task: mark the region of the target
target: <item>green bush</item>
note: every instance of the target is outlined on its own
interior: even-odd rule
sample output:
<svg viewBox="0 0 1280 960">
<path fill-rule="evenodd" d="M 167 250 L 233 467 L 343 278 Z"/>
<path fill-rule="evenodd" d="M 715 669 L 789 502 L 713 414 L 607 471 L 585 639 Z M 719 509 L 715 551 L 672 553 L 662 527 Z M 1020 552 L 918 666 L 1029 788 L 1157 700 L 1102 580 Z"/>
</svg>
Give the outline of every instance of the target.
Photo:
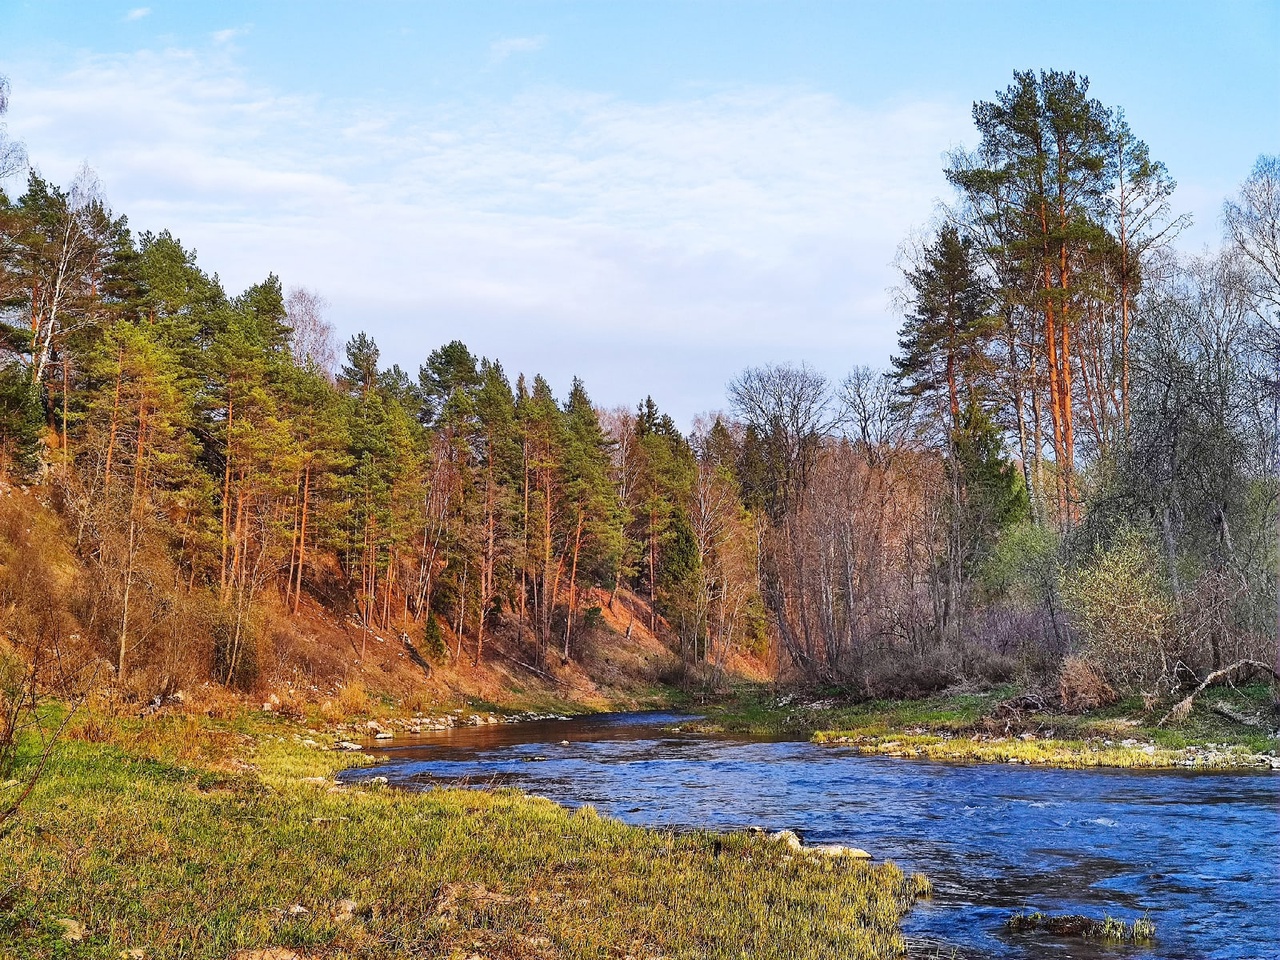
<svg viewBox="0 0 1280 960">
<path fill-rule="evenodd" d="M 1020 607 L 1034 607 L 1048 600 L 1058 578 L 1058 555 L 1059 541 L 1055 531 L 1027 521 L 1003 529 L 981 568 L 979 577 L 990 599 L 1006 599 Z"/>
<path fill-rule="evenodd" d="M 424 655 L 430 662 L 438 664 L 448 661 L 449 655 L 447 646 L 436 616 L 432 613 L 428 613 L 425 621 L 424 632 Z"/>
<path fill-rule="evenodd" d="M 1169 675 L 1165 644 L 1174 618 L 1175 608 L 1162 575 L 1160 555 L 1143 532 L 1132 530 L 1122 533 L 1112 544 L 1094 554 L 1091 559 L 1063 575 L 1060 588 L 1063 600 L 1083 638 L 1082 655 L 1101 671 L 1108 683 L 1123 691 L 1157 685 Z"/>
</svg>

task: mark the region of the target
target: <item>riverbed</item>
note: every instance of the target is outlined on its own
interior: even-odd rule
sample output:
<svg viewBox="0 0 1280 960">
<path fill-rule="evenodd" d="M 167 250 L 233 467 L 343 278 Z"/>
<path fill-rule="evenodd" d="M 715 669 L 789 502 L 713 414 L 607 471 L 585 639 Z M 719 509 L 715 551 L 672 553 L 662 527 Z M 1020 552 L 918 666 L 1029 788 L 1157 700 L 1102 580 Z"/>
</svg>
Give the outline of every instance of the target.
<svg viewBox="0 0 1280 960">
<path fill-rule="evenodd" d="M 912 957 L 1028 959 L 1041 958 L 1143 957 L 1164 960 L 1276 960 L 1280 955 L 1280 774 L 1045 769 L 1018 765 L 954 764 L 863 756 L 849 749 L 787 740 L 753 740 L 684 731 L 680 714 L 643 713 L 460 728 L 375 744 L 380 763 L 347 773 L 355 781 L 382 775 L 398 787 L 428 789 L 436 785 L 509 786 L 573 807 L 590 804 L 603 814 L 642 826 L 726 830 L 754 827 L 796 830 L 806 842 L 851 844 L 930 877 L 936 893 L 903 921 Z M 1116 947 L 1004 930 L 1007 917 L 1020 909 L 1133 919 L 1146 915 L 1156 924 L 1157 941 L 1146 947 Z"/>
</svg>

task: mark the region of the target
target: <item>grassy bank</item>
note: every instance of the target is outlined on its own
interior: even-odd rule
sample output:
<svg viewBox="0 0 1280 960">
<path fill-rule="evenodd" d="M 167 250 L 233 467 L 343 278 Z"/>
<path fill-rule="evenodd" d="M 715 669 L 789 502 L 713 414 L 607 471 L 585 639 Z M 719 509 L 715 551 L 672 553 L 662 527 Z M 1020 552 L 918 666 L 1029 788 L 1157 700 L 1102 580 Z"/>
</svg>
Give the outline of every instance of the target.
<svg viewBox="0 0 1280 960">
<path fill-rule="evenodd" d="M 923 882 L 887 865 L 795 854 L 767 836 L 646 831 L 508 791 L 437 790 L 416 795 L 374 786 L 336 786 L 337 771 L 366 759 L 330 749 L 333 737 L 297 721 L 248 712 L 220 720 L 190 716 L 155 716 L 142 721 L 81 717 L 32 797 L 17 827 L 0 841 L 0 957 L 225 958 L 247 950 L 286 946 L 306 957 L 611 958 L 703 957 L 872 958 L 902 952 L 898 923 Z"/>
<path fill-rule="evenodd" d="M 923 700 L 844 703 L 833 697 L 788 695 L 776 698 L 761 690 L 746 690 L 710 711 L 704 728 L 762 736 L 802 736 L 819 742 L 846 745 L 868 754 L 969 762 L 1016 762 L 1064 767 L 1200 768 L 1207 769 L 1264 768 L 1275 766 L 1280 741 L 1258 727 L 1237 722 L 1214 708 L 1243 716 L 1265 717 L 1270 706 L 1270 687 L 1262 684 L 1209 692 L 1185 719 L 1160 726 L 1161 704 L 1148 711 L 1138 697 L 1081 715 L 1011 706 L 1020 692 L 1011 685 L 984 691 L 945 694 Z"/>
</svg>

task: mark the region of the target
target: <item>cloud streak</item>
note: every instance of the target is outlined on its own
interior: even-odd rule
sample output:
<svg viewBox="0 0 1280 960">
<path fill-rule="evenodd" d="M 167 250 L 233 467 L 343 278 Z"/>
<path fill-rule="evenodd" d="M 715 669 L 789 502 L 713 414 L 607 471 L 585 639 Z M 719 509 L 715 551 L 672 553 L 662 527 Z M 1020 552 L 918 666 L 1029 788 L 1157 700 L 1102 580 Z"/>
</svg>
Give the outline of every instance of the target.
<svg viewBox="0 0 1280 960">
<path fill-rule="evenodd" d="M 248 28 L 228 28 L 213 32 L 210 37 L 216 44 L 223 45 L 230 43 L 233 40 L 248 33 Z"/>
<path fill-rule="evenodd" d="M 123 19 L 127 22 L 131 22 L 143 19 L 151 13 L 151 8 L 147 7 L 137 7 L 129 10 Z"/>
<path fill-rule="evenodd" d="M 494 41 L 490 46 L 490 57 L 491 63 L 496 64 L 503 62 L 515 53 L 530 52 L 535 52 L 542 49 L 546 45 L 547 37 L 540 35 L 532 37 L 523 37 L 505 38 Z"/>
<path fill-rule="evenodd" d="M 226 55 L 172 50 L 86 59 L 65 73 L 36 66 L 15 68 L 11 125 L 49 176 L 65 182 L 85 157 L 98 171 L 111 198 L 137 228 L 171 228 L 236 290 L 275 269 L 287 283 L 314 286 L 328 297 L 343 331 L 371 330 L 389 358 L 413 369 L 432 347 L 457 336 L 515 370 L 543 370 L 559 385 L 582 373 L 600 403 L 633 402 L 651 390 L 680 417 L 723 405 L 722 385 L 745 363 L 810 358 L 837 375 L 855 362 L 884 362 L 895 338 L 885 292 L 895 245 L 944 190 L 940 155 L 968 133 L 964 105 L 915 101 L 878 109 L 859 108 L 817 90 L 748 86 L 648 104 L 555 87 L 528 91 L 508 100 L 441 102 L 399 111 L 363 101 L 326 102 L 263 88 L 244 78 Z"/>
</svg>

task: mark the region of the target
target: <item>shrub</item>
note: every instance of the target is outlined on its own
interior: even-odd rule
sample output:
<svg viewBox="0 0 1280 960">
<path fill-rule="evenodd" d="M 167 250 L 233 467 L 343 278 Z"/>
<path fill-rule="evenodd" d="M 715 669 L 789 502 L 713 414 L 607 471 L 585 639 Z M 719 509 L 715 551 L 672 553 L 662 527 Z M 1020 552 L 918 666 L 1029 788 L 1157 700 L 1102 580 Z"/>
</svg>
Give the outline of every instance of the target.
<svg viewBox="0 0 1280 960">
<path fill-rule="evenodd" d="M 982 564 L 978 577 L 987 595 L 992 599 L 1006 599 L 1016 607 L 1034 607 L 1047 601 L 1056 585 L 1059 541 L 1057 535 L 1046 527 L 1030 523 L 1022 523 L 1002 529 L 996 543 Z"/>
<path fill-rule="evenodd" d="M 427 660 L 433 663 L 439 664 L 448 660 L 449 652 L 437 618 L 433 613 L 428 613 L 425 620 L 424 633 L 424 655 Z"/>
<path fill-rule="evenodd" d="M 359 680 L 354 680 L 341 687 L 337 693 L 336 701 L 338 709 L 344 717 L 348 717 L 366 714 L 370 707 L 370 700 L 363 682 Z"/>
<path fill-rule="evenodd" d="M 1102 673 L 1107 683 L 1124 691 L 1163 681 L 1168 675 L 1165 641 L 1174 618 L 1174 606 L 1161 576 L 1161 558 L 1146 537 L 1136 530 L 1122 533 L 1114 542 L 1062 578 L 1061 590 L 1063 601 L 1084 638 L 1082 653 Z"/>
<path fill-rule="evenodd" d="M 1078 656 L 1070 656 L 1063 661 L 1058 682 L 1059 698 L 1064 709 L 1070 712 L 1084 712 L 1115 702 L 1117 696 L 1100 669 L 1088 659 Z"/>
</svg>

